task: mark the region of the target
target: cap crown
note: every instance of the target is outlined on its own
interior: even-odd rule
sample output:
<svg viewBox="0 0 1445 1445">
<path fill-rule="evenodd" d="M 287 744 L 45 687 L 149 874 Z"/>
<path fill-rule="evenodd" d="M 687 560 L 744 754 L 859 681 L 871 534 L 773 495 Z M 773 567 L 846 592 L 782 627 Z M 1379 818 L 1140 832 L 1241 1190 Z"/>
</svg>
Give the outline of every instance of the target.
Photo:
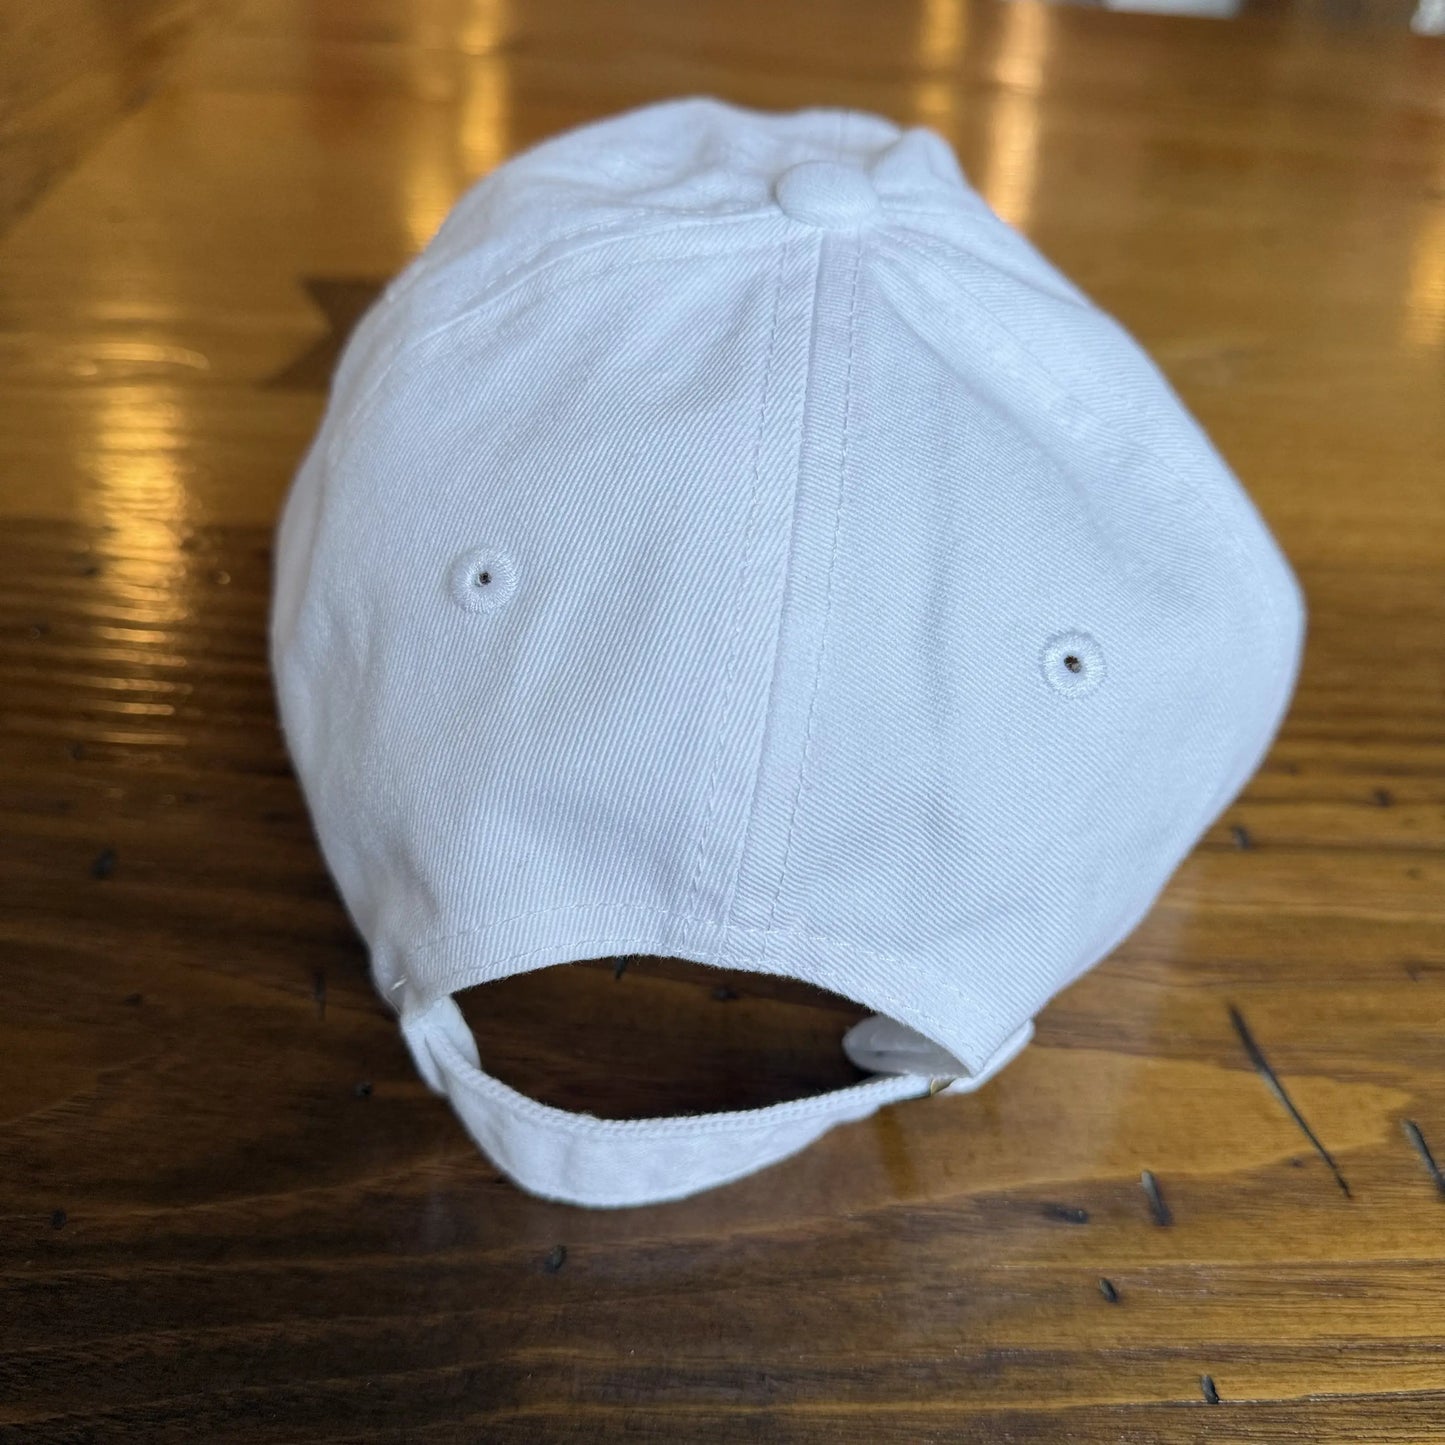
<svg viewBox="0 0 1445 1445">
<path fill-rule="evenodd" d="M 846 111 L 767 116 L 697 100 L 649 108 L 543 144 L 475 187 L 361 327 L 344 355 L 323 429 L 298 478 L 280 533 L 274 642 L 283 720 L 327 858 L 373 955 L 380 988 L 415 1010 L 481 981 L 573 959 L 637 951 L 790 974 L 845 994 L 923 1034 L 977 1072 L 1051 995 L 1106 953 L 1143 915 L 1177 864 L 1258 764 L 1289 698 L 1303 629 L 1299 590 L 1259 515 L 1137 344 L 986 208 L 937 136 Z"/>
</svg>

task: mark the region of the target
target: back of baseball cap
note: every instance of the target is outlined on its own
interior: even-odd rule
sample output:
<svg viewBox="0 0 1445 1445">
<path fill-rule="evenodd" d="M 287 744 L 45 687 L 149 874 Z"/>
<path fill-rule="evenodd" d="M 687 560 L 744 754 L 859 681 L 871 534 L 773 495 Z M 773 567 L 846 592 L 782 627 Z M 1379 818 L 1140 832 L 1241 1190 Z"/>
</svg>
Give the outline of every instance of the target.
<svg viewBox="0 0 1445 1445">
<path fill-rule="evenodd" d="M 1036 1010 L 1134 928 L 1184 855 L 1256 768 L 1284 713 L 1298 664 L 1304 617 L 1295 581 L 1252 504 L 1141 350 L 972 192 L 940 138 L 849 111 L 764 115 L 700 99 L 652 107 L 558 138 L 512 161 L 465 196 L 428 249 L 393 285 L 347 346 L 322 428 L 294 485 L 280 531 L 272 642 L 283 723 L 325 854 L 422 1071 L 501 1170 L 535 1193 L 589 1205 L 628 1205 L 684 1196 L 783 1158 L 836 1124 L 905 1097 L 977 1088 L 1027 1044 Z M 802 978 L 873 1009 L 844 1045 L 871 1079 L 832 1093 L 737 1114 L 608 1121 L 539 1105 L 485 1073 L 453 994 L 490 980 L 589 957 L 643 953 Z"/>
</svg>

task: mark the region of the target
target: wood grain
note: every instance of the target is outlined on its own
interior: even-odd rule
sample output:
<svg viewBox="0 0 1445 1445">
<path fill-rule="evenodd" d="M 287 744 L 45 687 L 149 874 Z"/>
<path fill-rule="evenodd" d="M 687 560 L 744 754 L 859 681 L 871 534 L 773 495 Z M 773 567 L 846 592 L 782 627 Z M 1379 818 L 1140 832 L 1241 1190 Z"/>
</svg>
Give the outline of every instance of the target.
<svg viewBox="0 0 1445 1445">
<path fill-rule="evenodd" d="M 1219 25 L 1016 3 L 612 0 L 248 0 L 206 16 L 178 66 L 0 238 L 0 730 L 0 1442 L 17 1442 L 1108 1442 L 1445 1441 L 1445 1198 L 1426 1156 L 1445 1157 L 1445 47 L 1381 28 L 1334 32 L 1292 10 Z M 322 866 L 275 728 L 263 630 L 276 506 L 316 422 L 339 337 L 478 173 L 556 128 L 663 95 L 703 91 L 764 107 L 842 102 L 942 128 L 988 198 L 1150 346 L 1248 485 L 1298 567 L 1311 604 L 1310 646 L 1294 713 L 1262 773 L 1188 861 L 1141 930 L 1041 1016 L 1036 1045 L 977 1098 L 924 1100 L 835 1133 L 792 1162 L 696 1201 L 602 1214 L 535 1202 L 499 1180 L 416 1077 Z M 853 1006 L 787 981 L 725 975 L 673 960 L 595 960 L 489 988 L 466 999 L 485 1056 L 498 1073 L 548 1101 L 618 1115 L 771 1102 L 851 1078 L 836 1046 Z"/>
<path fill-rule="evenodd" d="M 13 4 L 0 11 L 0 177 L 0 230 L 78 157 L 119 115 L 145 100 L 163 66 L 186 35 L 205 0 L 127 0 L 123 5 L 97 0 L 48 0 L 43 4 Z"/>
</svg>

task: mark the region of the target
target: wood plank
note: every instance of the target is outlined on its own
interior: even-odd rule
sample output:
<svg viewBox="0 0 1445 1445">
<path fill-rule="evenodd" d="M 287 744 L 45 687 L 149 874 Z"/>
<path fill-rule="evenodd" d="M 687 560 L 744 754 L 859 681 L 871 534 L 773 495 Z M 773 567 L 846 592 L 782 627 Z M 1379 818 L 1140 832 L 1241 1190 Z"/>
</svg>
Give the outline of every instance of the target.
<svg viewBox="0 0 1445 1445">
<path fill-rule="evenodd" d="M 0 1442 L 908 1442 L 1445 1442 L 1445 1198 L 1425 1156 L 1445 1160 L 1445 269 L 1445 49 L 1375 25 L 1336 30 L 1292 10 L 1221 25 L 991 0 L 695 1 L 244 0 L 212 13 L 146 104 L 127 113 L 0 238 L 0 1101 Z M 629 104 L 694 90 L 764 106 L 847 103 L 940 127 L 992 202 L 1143 338 L 1245 480 L 1297 565 L 1311 605 L 1310 643 L 1294 712 L 1264 768 L 1193 853 L 1142 928 L 1042 1014 L 1034 1047 L 975 1098 L 922 1100 L 833 1134 L 792 1162 L 694 1201 L 614 1214 L 534 1201 L 499 1178 L 417 1077 L 321 862 L 275 724 L 264 633 L 275 510 L 322 408 L 325 373 L 361 304 L 414 254 L 471 179 L 542 135 Z M 489 1065 L 544 1100 L 621 1116 L 798 1098 L 853 1077 L 836 1044 L 856 1007 L 792 982 L 640 958 L 586 961 L 475 991 L 463 1000 Z M 92 53 L 100 7 L 83 7 L 91 30 L 55 44 L 55 68 Z M 49 36 L 75 6 L 32 22 Z"/>
<path fill-rule="evenodd" d="M 38 197 L 120 115 L 142 103 L 195 20 L 203 0 L 130 0 L 124 5 L 105 4 L 103 0 L 46 0 L 45 4 L 13 5 L 0 14 L 0 231 Z"/>
</svg>

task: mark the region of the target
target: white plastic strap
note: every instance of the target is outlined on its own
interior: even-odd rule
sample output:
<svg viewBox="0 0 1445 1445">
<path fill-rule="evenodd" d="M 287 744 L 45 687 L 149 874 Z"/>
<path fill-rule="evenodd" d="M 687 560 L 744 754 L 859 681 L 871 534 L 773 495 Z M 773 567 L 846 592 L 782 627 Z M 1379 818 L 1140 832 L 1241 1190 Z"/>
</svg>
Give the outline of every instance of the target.
<svg viewBox="0 0 1445 1445">
<path fill-rule="evenodd" d="M 594 1207 L 622 1207 L 674 1200 L 745 1176 L 797 1152 L 838 1124 L 867 1117 L 886 1104 L 937 1092 L 963 1093 L 977 1089 L 1019 1053 L 1033 1033 L 1027 1023 L 976 1074 L 956 1077 L 962 1067 L 927 1040 L 921 1041 L 949 1066 L 947 1075 L 894 1071 L 830 1093 L 754 1110 L 640 1120 L 605 1120 L 540 1104 L 481 1071 L 474 1039 L 453 999 L 443 997 L 421 1010 L 403 1012 L 402 1028 L 420 1071 L 432 1088 L 447 1095 L 471 1136 L 497 1167 L 527 1190 L 547 1198 Z M 871 1057 L 868 1067 L 923 1060 L 912 1041 L 922 1038 L 890 1020 L 868 1019 L 849 1034 L 849 1057 Z"/>
</svg>

